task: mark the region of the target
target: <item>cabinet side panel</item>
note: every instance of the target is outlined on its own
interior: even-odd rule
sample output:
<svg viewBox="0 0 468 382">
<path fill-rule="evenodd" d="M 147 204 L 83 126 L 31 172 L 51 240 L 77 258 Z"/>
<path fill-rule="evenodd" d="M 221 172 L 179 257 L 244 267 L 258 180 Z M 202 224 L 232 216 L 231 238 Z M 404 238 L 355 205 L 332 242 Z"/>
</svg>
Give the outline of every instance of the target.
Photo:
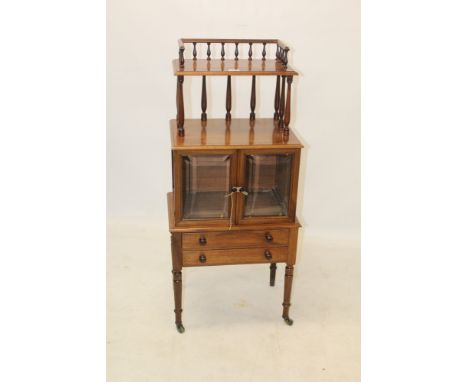
<svg viewBox="0 0 468 382">
<path fill-rule="evenodd" d="M 296 262 L 297 245 L 298 235 L 298 227 L 294 227 L 296 228 L 291 228 L 289 231 L 289 238 L 288 253 L 288 257 L 287 264 L 290 265 L 294 265 Z"/>
</svg>

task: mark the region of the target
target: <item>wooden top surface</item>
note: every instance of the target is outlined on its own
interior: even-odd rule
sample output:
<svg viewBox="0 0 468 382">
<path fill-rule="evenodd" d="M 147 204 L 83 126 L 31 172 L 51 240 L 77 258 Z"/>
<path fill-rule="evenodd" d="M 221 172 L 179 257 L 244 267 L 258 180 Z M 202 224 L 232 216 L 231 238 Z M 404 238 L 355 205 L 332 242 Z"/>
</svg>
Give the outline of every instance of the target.
<svg viewBox="0 0 468 382">
<path fill-rule="evenodd" d="M 203 59 L 185 59 L 184 66 L 181 67 L 177 58 L 173 62 L 174 75 L 179 76 L 183 76 L 188 75 L 192 76 L 209 75 L 230 75 L 234 76 L 245 75 L 280 75 L 293 76 L 298 74 L 294 69 L 289 66 L 286 69 L 281 62 L 275 59 L 268 59 L 264 60 L 260 59 L 240 59 L 236 60 L 232 59 L 213 59 L 209 60 Z"/>
<path fill-rule="evenodd" d="M 212 149 L 237 149 L 260 148 L 266 149 L 271 148 L 302 148 L 303 146 L 300 141 L 295 135 L 290 127 L 289 135 L 283 135 L 283 130 L 278 128 L 278 122 L 270 118 L 259 118 L 253 121 L 246 119 L 232 119 L 229 124 L 225 119 L 208 119 L 206 122 L 199 119 L 186 119 L 184 124 L 185 136 L 178 136 L 176 120 L 170 120 L 171 137 L 172 149 L 176 150 L 187 149 L 193 150 Z"/>
<path fill-rule="evenodd" d="M 174 196 L 172 191 L 167 194 L 168 219 L 169 221 L 169 232 L 197 232 L 220 231 L 225 231 L 228 229 L 226 227 L 218 226 L 203 226 L 203 221 L 200 221 L 200 226 L 194 227 L 175 227 L 174 200 Z M 299 221 L 296 216 L 295 222 L 276 222 L 261 224 L 237 225 L 233 225 L 230 230 L 235 231 L 263 229 L 277 229 L 284 228 L 301 227 L 301 223 Z"/>
</svg>

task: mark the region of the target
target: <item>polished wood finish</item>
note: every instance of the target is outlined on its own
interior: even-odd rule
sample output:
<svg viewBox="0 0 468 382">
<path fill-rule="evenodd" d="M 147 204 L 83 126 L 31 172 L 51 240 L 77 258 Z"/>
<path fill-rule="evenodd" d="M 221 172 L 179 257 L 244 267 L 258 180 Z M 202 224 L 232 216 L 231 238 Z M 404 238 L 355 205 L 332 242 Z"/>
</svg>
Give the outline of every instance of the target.
<svg viewBox="0 0 468 382">
<path fill-rule="evenodd" d="M 281 76 L 278 75 L 276 79 L 275 95 L 274 102 L 274 107 L 275 111 L 274 114 L 274 119 L 275 121 L 279 120 L 279 116 L 280 100 L 280 80 Z"/>
<path fill-rule="evenodd" d="M 196 233 L 217 232 L 225 229 L 219 226 L 201 224 L 195 227 L 177 226 L 175 220 L 175 197 L 173 192 L 169 192 L 167 195 L 167 204 L 168 212 L 169 230 L 172 234 L 173 232 L 188 233 Z M 239 231 L 243 232 L 253 230 L 262 231 L 274 229 L 289 229 L 291 234 L 291 230 L 296 229 L 296 232 L 301 226 L 300 221 L 296 218 L 294 222 L 284 221 L 278 222 L 274 222 L 274 224 L 258 224 L 258 223 L 247 225 L 233 225 L 228 231 Z M 291 235 L 289 245 L 291 247 Z"/>
<path fill-rule="evenodd" d="M 190 59 L 186 59 L 183 67 L 180 66 L 178 60 L 173 60 L 173 71 L 176 76 L 198 76 L 202 75 L 215 76 L 223 76 L 227 75 L 240 76 L 250 76 L 254 75 L 263 76 L 273 76 L 280 75 L 293 76 L 298 74 L 295 70 L 290 67 L 285 67 L 283 63 L 277 60 L 267 59 L 232 59 L 212 59 L 210 60 L 198 58 L 197 60 Z"/>
<path fill-rule="evenodd" d="M 277 265 L 276 263 L 272 263 L 270 266 L 270 286 L 274 286 L 275 285 L 275 281 L 276 275 Z"/>
<path fill-rule="evenodd" d="M 281 91 L 280 101 L 279 118 L 279 127 L 282 128 L 284 127 L 284 122 L 285 102 L 285 81 L 286 77 L 284 76 L 282 76 Z"/>
<path fill-rule="evenodd" d="M 183 191 L 182 187 L 183 183 L 183 172 L 182 170 L 183 156 L 194 154 L 200 154 L 200 151 L 189 150 L 177 151 L 173 150 L 173 182 L 175 202 L 174 207 L 175 225 L 180 226 L 193 227 L 202 225 L 207 226 L 227 227 L 232 224 L 231 217 L 221 218 L 215 218 L 199 220 L 195 219 L 191 220 L 183 220 Z M 232 149 L 230 150 L 210 150 L 209 153 L 202 153 L 208 155 L 226 155 L 230 156 L 229 188 L 236 184 L 237 176 L 237 151 Z M 214 179 L 211 174 L 207 174 L 203 177 L 205 181 L 210 181 L 210 179 Z M 229 204 L 234 203 L 235 199 L 230 197 Z M 229 211 L 233 210 L 229 207 Z"/>
<path fill-rule="evenodd" d="M 207 42 L 214 43 L 245 43 L 243 44 L 253 43 L 260 44 L 258 43 L 279 44 L 284 47 L 284 43 L 277 39 L 235 39 L 213 38 L 181 38 L 178 43 L 190 43 L 194 42 L 203 43 L 209 43 Z"/>
<path fill-rule="evenodd" d="M 225 56 L 225 44 L 226 43 L 222 42 L 221 55 L 221 60 L 224 60 Z"/>
<path fill-rule="evenodd" d="M 223 119 L 210 119 L 203 123 L 198 119 L 185 119 L 185 135 L 181 138 L 177 133 L 177 124 L 175 120 L 170 121 L 172 148 L 174 150 L 182 150 L 186 149 L 197 150 L 255 148 L 261 149 L 292 148 L 303 148 L 302 143 L 291 129 L 289 136 L 285 136 L 279 126 L 279 122 L 272 119 L 258 118 L 254 121 L 249 121 L 249 119 L 233 119 L 228 123 Z M 226 134 L 230 135 L 230 144 L 226 146 Z M 253 138 L 251 133 L 253 129 Z"/>
<path fill-rule="evenodd" d="M 285 246 L 289 245 L 289 238 L 290 234 L 288 229 L 268 229 L 264 230 L 234 231 L 223 231 L 200 233 L 184 233 L 182 237 L 182 247 L 185 249 L 218 249 L 241 248 L 264 246 L 272 247 L 279 246 Z M 204 237 L 204 244 L 199 240 Z M 271 240 L 268 240 L 268 235 L 271 235 Z"/>
<path fill-rule="evenodd" d="M 288 76 L 287 79 L 288 88 L 287 89 L 287 95 L 285 109 L 284 120 L 284 124 L 285 134 L 289 134 L 290 112 L 291 114 L 290 108 L 291 110 L 291 85 L 293 78 L 292 76 Z"/>
<path fill-rule="evenodd" d="M 288 251 L 288 247 L 276 247 L 272 248 L 260 247 L 258 248 L 249 248 L 214 250 L 183 250 L 183 267 L 199 266 L 222 265 L 245 264 L 253 264 L 277 262 L 286 262 Z M 202 262 L 199 258 L 204 256 L 204 262 L 202 257 Z"/>
<path fill-rule="evenodd" d="M 256 98 L 256 77 L 252 75 L 251 97 L 250 104 L 251 109 L 250 116 L 250 120 L 255 120 L 255 116 Z"/>
<path fill-rule="evenodd" d="M 179 48 L 179 57 L 178 61 L 181 68 L 182 66 L 183 68 L 185 60 L 184 59 L 184 49 L 185 51 L 184 43 L 181 38 L 180 40 L 179 38 L 178 42 Z"/>
<path fill-rule="evenodd" d="M 290 320 L 292 324 L 292 321 L 289 316 L 289 311 L 291 304 L 291 298 L 292 284 L 293 278 L 294 266 L 290 264 L 287 264 L 285 268 L 285 276 L 284 289 L 283 308 L 283 312 L 282 316 L 286 321 Z"/>
<path fill-rule="evenodd" d="M 289 229 L 289 242 L 288 244 L 289 248 L 287 264 L 295 264 L 296 262 L 297 245 L 298 237 L 298 233 L 300 225 L 295 225 Z"/>
<path fill-rule="evenodd" d="M 196 60 L 197 58 L 196 42 L 193 42 L 193 59 Z"/>
<path fill-rule="evenodd" d="M 202 79 L 202 88 L 201 103 L 201 107 L 202 111 L 201 118 L 202 121 L 206 121 L 207 120 L 207 116 L 206 112 L 207 108 L 207 102 L 206 83 L 206 76 L 203 76 Z"/>
<path fill-rule="evenodd" d="M 178 76 L 177 79 L 177 131 L 178 129 L 177 135 L 179 136 L 183 136 L 184 134 L 184 122 L 185 118 L 184 113 L 183 87 L 184 77 L 182 76 Z"/>
<path fill-rule="evenodd" d="M 264 149 L 260 150 L 250 149 L 245 150 L 239 150 L 238 169 L 238 175 L 237 184 L 247 184 L 246 160 L 245 159 L 248 155 L 265 154 L 292 154 L 293 158 L 291 166 L 291 173 L 289 195 L 289 206 L 287 216 L 267 216 L 245 217 L 244 212 L 245 207 L 243 198 L 246 197 L 241 194 L 239 195 L 239 199 L 236 204 L 236 221 L 238 225 L 247 224 L 262 224 L 274 222 L 287 221 L 294 222 L 296 213 L 297 194 L 300 160 L 300 149 Z"/>
<path fill-rule="evenodd" d="M 182 325 L 182 262 L 181 240 L 182 234 L 180 233 L 172 233 L 171 236 L 172 263 L 173 287 L 174 291 L 175 313 L 175 322 L 178 328 Z"/>
<path fill-rule="evenodd" d="M 181 66 L 184 66 L 184 44 L 197 43 L 203 44 L 204 43 L 209 46 L 212 44 L 220 44 L 224 47 L 225 44 L 235 44 L 236 48 L 235 53 L 236 59 L 238 56 L 238 44 L 249 44 L 249 58 L 252 58 L 252 44 L 263 44 L 262 58 L 266 56 L 266 44 L 276 44 L 276 59 L 281 62 L 287 67 L 288 60 L 287 55 L 290 49 L 283 42 L 277 39 L 228 39 L 190 38 L 183 38 L 178 40 L 179 48 L 179 62 Z"/>
<path fill-rule="evenodd" d="M 288 65 L 289 48 L 278 39 L 222 39 L 184 38 L 179 40 L 179 58 L 173 61 L 173 69 L 177 79 L 176 103 L 177 107 L 176 119 L 170 121 L 172 156 L 173 192 L 168 193 L 168 212 L 171 243 L 175 322 L 179 332 L 184 332 L 182 321 L 182 267 L 193 267 L 238 264 L 269 264 L 269 284 L 274 287 L 278 262 L 286 264 L 282 315 L 288 326 L 293 323 L 289 315 L 294 267 L 296 260 L 299 223 L 296 217 L 297 192 L 302 144 L 290 127 L 291 115 L 291 88 L 293 76 L 299 74 Z M 224 119 L 207 119 L 207 76 L 227 76 L 226 99 L 226 114 Z M 249 118 L 232 118 L 232 76 L 252 76 Z M 256 76 L 276 76 L 273 118 L 257 118 L 255 109 L 257 102 Z M 183 85 L 185 76 L 202 76 L 201 109 L 201 119 L 185 119 Z M 267 45 L 276 45 L 275 59 L 267 59 Z M 193 47 L 191 59 L 184 59 L 185 44 Z M 233 57 L 226 57 L 226 44 L 235 47 Z M 240 58 L 239 43 L 248 46 L 248 50 Z M 206 58 L 200 58 L 198 53 L 206 48 Z"/>
<path fill-rule="evenodd" d="M 288 57 L 287 57 L 289 50 L 289 48 L 288 47 L 284 47 L 284 48 L 278 45 L 277 57 L 286 67 L 288 63 Z"/>
<path fill-rule="evenodd" d="M 228 121 L 232 120 L 231 119 L 231 111 L 232 103 L 231 84 L 231 76 L 227 76 L 227 81 L 226 100 L 226 115 L 225 119 Z"/>
<path fill-rule="evenodd" d="M 284 221 L 295 222 L 295 217 L 300 157 L 300 149 L 253 149 L 245 150 L 241 149 L 235 150 L 209 150 L 209 154 L 196 150 L 173 150 L 173 180 L 175 196 L 175 224 L 178 226 L 196 227 L 201 225 L 200 220 L 194 219 L 183 219 L 183 179 L 182 164 L 184 156 L 200 154 L 207 155 L 228 155 L 230 158 L 229 190 L 236 185 L 247 185 L 245 157 L 249 155 L 266 154 L 288 154 L 292 155 L 288 209 L 288 214 L 283 216 L 266 216 L 244 217 L 244 195 L 239 192 L 233 193 L 229 199 L 229 206 L 230 216 L 223 218 L 206 218 L 202 220 L 204 226 L 223 226 L 259 224 L 270 224 Z M 216 180 L 218 174 L 206 172 L 205 176 L 197 180 L 209 186 L 211 181 Z M 223 194 L 219 197 L 223 198 Z"/>
</svg>

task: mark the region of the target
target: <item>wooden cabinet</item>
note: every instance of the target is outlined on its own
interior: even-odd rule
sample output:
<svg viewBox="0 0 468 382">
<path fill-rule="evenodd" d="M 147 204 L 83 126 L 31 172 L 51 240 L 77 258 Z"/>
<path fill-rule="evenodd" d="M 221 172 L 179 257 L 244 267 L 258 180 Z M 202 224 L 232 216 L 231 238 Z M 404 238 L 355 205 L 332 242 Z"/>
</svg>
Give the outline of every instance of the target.
<svg viewBox="0 0 468 382">
<path fill-rule="evenodd" d="M 249 150 L 227 150 L 193 151 L 175 150 L 173 164 L 176 226 L 197 226 L 201 223 L 206 224 L 225 225 L 261 223 L 272 223 L 279 221 L 294 221 L 297 191 L 300 149 L 253 149 Z"/>
<path fill-rule="evenodd" d="M 183 249 L 193 250 L 191 249 L 200 250 L 220 249 L 241 248 L 271 246 L 288 246 L 289 233 L 288 229 L 267 229 L 261 230 L 253 230 L 237 231 L 227 230 L 211 232 L 183 233 L 182 238 L 182 245 Z"/>
<path fill-rule="evenodd" d="M 180 333 L 185 330 L 182 323 L 182 267 L 189 267 L 264 263 L 269 265 L 270 285 L 274 287 L 277 263 L 286 263 L 283 307 L 283 318 L 290 326 L 292 322 L 289 316 L 290 299 L 294 266 L 296 260 L 297 238 L 300 225 L 296 218 L 297 194 L 301 150 L 303 146 L 290 127 L 291 113 L 291 83 L 297 72 L 288 65 L 288 49 L 280 40 L 210 39 L 181 39 L 179 43 L 179 58 L 173 61 L 176 84 L 177 118 L 170 121 L 172 157 L 173 190 L 168 195 L 169 226 L 172 237 L 172 255 L 176 326 Z M 207 114 L 207 76 L 226 76 L 226 114 L 224 119 L 212 119 Z M 248 76 L 252 77 L 250 99 L 245 100 L 250 106 L 249 118 L 233 118 L 231 114 L 232 101 L 231 86 L 232 76 Z M 200 76 L 202 85 L 200 119 L 185 119 L 183 86 L 185 76 Z M 271 95 L 272 118 L 258 118 L 256 114 L 256 76 L 269 76 L 276 84 L 275 93 Z M 239 57 L 239 45 L 248 45 L 247 58 Z M 253 57 L 253 45 L 261 46 L 261 58 Z M 231 44 L 235 51 L 233 57 L 227 57 L 225 47 Z M 213 45 L 218 45 L 220 57 L 212 57 Z M 267 58 L 267 46 L 273 48 L 274 58 Z M 185 58 L 185 49 L 191 48 L 191 58 Z"/>
</svg>

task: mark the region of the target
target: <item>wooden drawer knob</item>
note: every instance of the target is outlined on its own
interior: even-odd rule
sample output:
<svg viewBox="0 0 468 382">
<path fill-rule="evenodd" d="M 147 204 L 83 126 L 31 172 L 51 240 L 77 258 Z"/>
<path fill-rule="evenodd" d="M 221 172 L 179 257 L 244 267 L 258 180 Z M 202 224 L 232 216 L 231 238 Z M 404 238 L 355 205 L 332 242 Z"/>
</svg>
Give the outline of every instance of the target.
<svg viewBox="0 0 468 382">
<path fill-rule="evenodd" d="M 272 255 L 270 251 L 269 250 L 265 250 L 264 255 L 266 259 L 270 260 L 272 259 Z"/>
<path fill-rule="evenodd" d="M 203 254 L 199 256 L 199 259 L 200 263 L 205 263 L 207 259 L 205 255 L 204 256 Z"/>
<path fill-rule="evenodd" d="M 200 246 L 201 245 L 206 245 L 207 241 L 205 237 L 203 236 L 202 235 L 199 239 Z"/>
<path fill-rule="evenodd" d="M 266 233 L 265 236 L 266 241 L 271 242 L 273 239 L 272 235 L 270 233 Z"/>
</svg>

